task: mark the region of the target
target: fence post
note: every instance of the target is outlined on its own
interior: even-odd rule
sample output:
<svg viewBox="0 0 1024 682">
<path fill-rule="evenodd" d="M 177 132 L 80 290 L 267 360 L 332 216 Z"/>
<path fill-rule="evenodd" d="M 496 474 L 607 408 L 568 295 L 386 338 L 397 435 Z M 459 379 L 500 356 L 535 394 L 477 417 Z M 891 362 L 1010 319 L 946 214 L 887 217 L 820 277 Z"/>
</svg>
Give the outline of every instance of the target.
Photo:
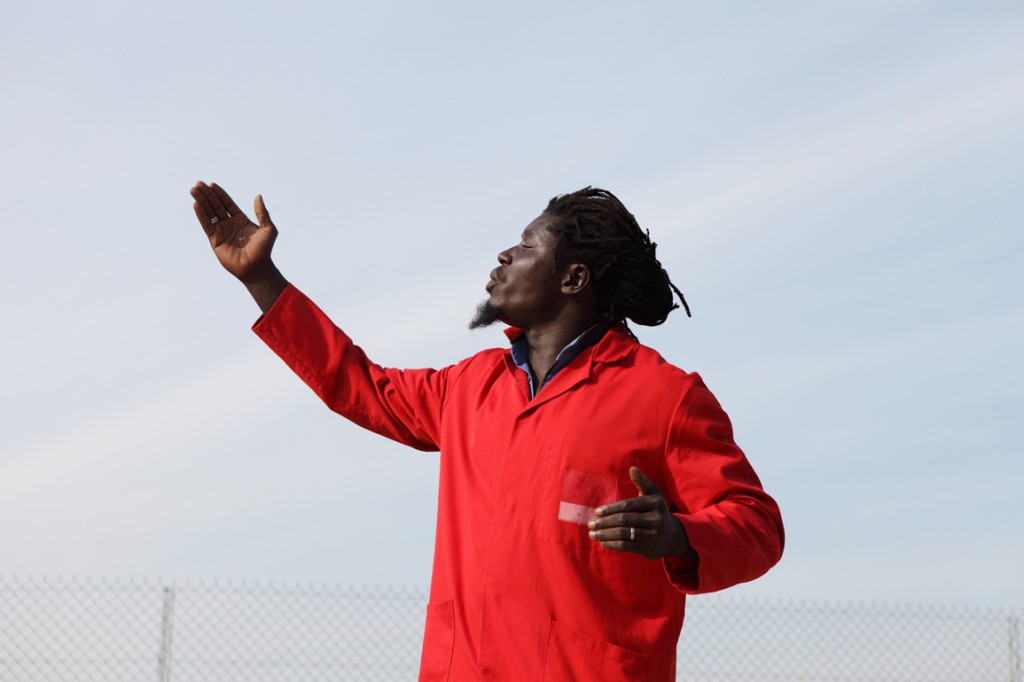
<svg viewBox="0 0 1024 682">
<path fill-rule="evenodd" d="M 1022 682 L 1021 656 L 1020 647 L 1021 640 L 1020 623 L 1021 618 L 1017 615 L 1010 615 L 1008 618 L 1009 656 L 1009 678 L 1011 682 Z"/>
<path fill-rule="evenodd" d="M 166 586 L 163 591 L 163 596 L 160 649 L 158 659 L 158 682 L 170 682 L 173 617 L 175 590 L 173 586 Z"/>
</svg>

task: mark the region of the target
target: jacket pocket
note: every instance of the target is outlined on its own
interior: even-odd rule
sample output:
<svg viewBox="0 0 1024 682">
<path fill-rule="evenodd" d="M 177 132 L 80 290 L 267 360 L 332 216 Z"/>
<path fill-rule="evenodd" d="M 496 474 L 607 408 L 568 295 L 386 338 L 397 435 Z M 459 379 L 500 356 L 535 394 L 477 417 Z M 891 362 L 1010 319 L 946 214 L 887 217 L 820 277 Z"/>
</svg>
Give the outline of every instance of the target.
<svg viewBox="0 0 1024 682">
<path fill-rule="evenodd" d="M 552 620 L 548 639 L 543 682 L 645 682 L 648 678 L 648 659 L 644 654 L 621 647 L 589 635 L 572 630 Z"/>
<path fill-rule="evenodd" d="M 453 650 L 455 634 L 453 600 L 427 605 L 427 611 L 419 677 L 419 682 L 444 682 L 448 680 Z"/>
</svg>

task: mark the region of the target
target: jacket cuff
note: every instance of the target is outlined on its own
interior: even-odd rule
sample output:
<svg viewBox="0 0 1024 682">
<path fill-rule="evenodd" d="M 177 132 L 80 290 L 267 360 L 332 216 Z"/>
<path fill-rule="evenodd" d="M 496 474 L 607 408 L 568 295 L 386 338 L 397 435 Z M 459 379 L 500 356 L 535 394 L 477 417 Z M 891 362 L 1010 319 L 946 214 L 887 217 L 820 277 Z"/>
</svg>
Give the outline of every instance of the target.
<svg viewBox="0 0 1024 682">
<path fill-rule="evenodd" d="M 252 331 L 262 338 L 267 327 L 272 326 L 274 321 L 279 315 L 281 310 L 287 307 L 290 301 L 295 298 L 304 296 L 299 290 L 290 283 L 288 283 L 283 291 L 271 307 L 269 311 L 260 315 L 251 327 Z"/>
</svg>

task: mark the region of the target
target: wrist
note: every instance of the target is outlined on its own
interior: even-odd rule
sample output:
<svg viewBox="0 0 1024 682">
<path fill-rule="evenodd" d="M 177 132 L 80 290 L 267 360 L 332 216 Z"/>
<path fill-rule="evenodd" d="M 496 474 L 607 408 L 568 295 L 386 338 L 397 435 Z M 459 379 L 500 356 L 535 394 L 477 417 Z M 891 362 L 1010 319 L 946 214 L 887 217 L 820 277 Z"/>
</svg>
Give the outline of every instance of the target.
<svg viewBox="0 0 1024 682">
<path fill-rule="evenodd" d="M 282 276 L 274 263 L 269 257 L 254 264 L 246 270 L 244 274 L 238 276 L 238 278 L 245 286 L 259 286 L 264 285 Z"/>
<path fill-rule="evenodd" d="M 696 566 L 699 561 L 699 556 L 690 543 L 685 528 L 679 518 L 674 515 L 672 517 L 676 527 L 676 531 L 673 535 L 673 541 L 671 550 L 667 556 L 672 558 L 675 562 L 689 566 Z"/>
<path fill-rule="evenodd" d="M 289 284 L 271 260 L 268 260 L 253 267 L 243 276 L 239 278 L 259 306 L 263 313 L 267 313 Z"/>
</svg>

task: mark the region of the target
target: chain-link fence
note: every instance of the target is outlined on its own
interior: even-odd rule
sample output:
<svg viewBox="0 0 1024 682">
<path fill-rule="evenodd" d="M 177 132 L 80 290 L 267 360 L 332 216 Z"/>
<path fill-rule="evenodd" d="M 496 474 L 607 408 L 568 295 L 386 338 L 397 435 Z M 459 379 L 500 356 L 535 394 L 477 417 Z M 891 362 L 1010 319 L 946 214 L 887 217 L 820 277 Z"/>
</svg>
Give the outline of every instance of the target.
<svg viewBox="0 0 1024 682">
<path fill-rule="evenodd" d="M 151 680 L 166 682 L 369 680 L 416 680 L 427 590 L 407 587 L 355 587 L 228 583 L 171 583 L 98 579 L 0 578 L 0 678 L 3 682 Z M 691 682 L 766 680 L 1021 682 L 1021 611 L 979 611 L 885 605 L 843 605 L 710 595 L 690 599 L 679 649 L 679 679 Z"/>
<path fill-rule="evenodd" d="M 1021 682 L 1021 621 L 1024 612 L 883 604 L 845 604 L 753 599 L 716 595 L 688 599 L 686 620 L 679 646 L 678 678 L 690 682 L 734 680 L 917 682 Z"/>
</svg>

